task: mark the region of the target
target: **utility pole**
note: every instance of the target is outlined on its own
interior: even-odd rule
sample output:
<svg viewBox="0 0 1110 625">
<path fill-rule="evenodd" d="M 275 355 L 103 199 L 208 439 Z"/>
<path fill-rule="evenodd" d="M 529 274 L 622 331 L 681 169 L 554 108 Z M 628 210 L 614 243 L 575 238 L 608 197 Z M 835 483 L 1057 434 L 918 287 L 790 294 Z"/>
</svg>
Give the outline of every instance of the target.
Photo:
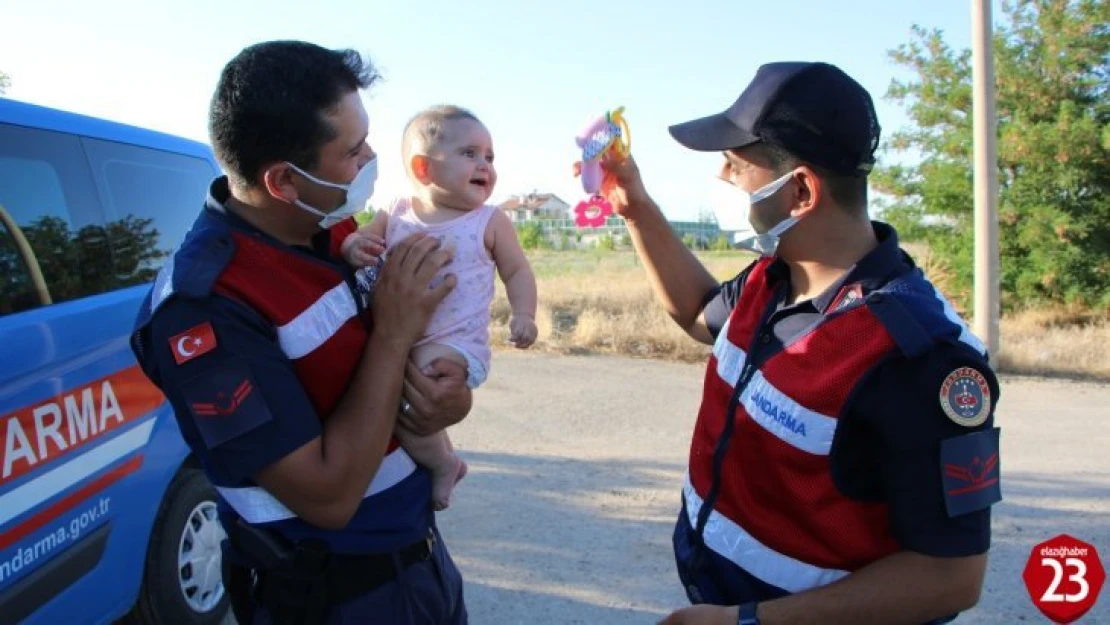
<svg viewBox="0 0 1110 625">
<path fill-rule="evenodd" d="M 991 367 L 997 366 L 999 345 L 1000 289 L 998 227 L 998 182 L 996 134 L 995 87 L 992 47 L 993 34 L 991 0 L 971 0 L 971 23 L 973 66 L 974 188 L 974 236 L 975 240 L 974 261 L 974 312 L 973 331 L 988 347 Z"/>
</svg>

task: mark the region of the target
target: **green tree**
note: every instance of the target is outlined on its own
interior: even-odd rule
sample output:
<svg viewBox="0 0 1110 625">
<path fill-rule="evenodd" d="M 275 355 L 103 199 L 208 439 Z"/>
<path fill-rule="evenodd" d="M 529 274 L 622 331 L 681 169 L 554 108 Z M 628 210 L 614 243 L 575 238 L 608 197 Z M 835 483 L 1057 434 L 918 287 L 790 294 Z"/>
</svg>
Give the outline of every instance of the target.
<svg viewBox="0 0 1110 625">
<path fill-rule="evenodd" d="M 997 97 L 1001 284 L 1004 308 L 1010 309 L 1048 301 L 1110 306 L 1110 0 L 1010 0 L 1005 2 L 993 43 Z M 894 62 L 911 70 L 911 79 L 892 81 L 886 98 L 905 106 L 913 124 L 894 133 L 886 143 L 887 149 L 920 157 L 911 164 L 891 164 L 878 168 L 872 180 L 876 188 L 894 198 L 880 204 L 884 215 L 908 239 L 925 241 L 951 283 L 950 295 L 966 307 L 970 301 L 973 273 L 973 169 L 972 60 L 970 50 L 952 50 L 939 31 L 913 26 L 912 40 L 889 53 Z"/>
<path fill-rule="evenodd" d="M 729 251 L 732 247 L 727 236 L 722 233 L 715 238 L 711 244 L 710 248 L 714 251 Z"/>
<path fill-rule="evenodd" d="M 9 87 L 10 89 L 10 77 L 4 72 L 0 71 L 0 95 L 4 95 Z"/>
<path fill-rule="evenodd" d="M 43 216 L 21 229 L 55 303 L 74 299 L 86 295 L 147 283 L 155 277 L 156 270 L 170 252 L 158 249 L 159 232 L 153 225 L 153 220 L 130 216 L 102 225 L 87 225 L 74 232 L 63 218 Z M 27 261 L 10 233 L 0 228 L 0 274 L 6 277 L 0 285 L 0 315 L 34 306 L 36 302 Z"/>
</svg>

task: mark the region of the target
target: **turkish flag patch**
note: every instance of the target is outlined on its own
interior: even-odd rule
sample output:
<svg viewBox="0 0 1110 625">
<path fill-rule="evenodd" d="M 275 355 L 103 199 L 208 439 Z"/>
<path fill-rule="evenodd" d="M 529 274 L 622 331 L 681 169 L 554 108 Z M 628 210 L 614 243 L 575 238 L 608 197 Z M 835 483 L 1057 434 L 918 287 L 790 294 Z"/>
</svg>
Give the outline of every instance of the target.
<svg viewBox="0 0 1110 625">
<path fill-rule="evenodd" d="M 181 365 L 211 351 L 217 347 L 217 341 L 212 327 L 209 322 L 205 322 L 191 328 L 169 339 L 169 345 L 176 363 Z"/>
</svg>

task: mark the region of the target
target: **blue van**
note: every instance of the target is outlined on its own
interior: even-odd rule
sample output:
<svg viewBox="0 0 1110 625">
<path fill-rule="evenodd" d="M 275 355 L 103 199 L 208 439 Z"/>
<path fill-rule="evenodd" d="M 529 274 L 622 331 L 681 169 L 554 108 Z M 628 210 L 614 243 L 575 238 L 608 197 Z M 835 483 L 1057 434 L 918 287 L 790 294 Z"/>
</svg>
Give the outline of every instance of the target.
<svg viewBox="0 0 1110 625">
<path fill-rule="evenodd" d="M 111 623 L 214 624 L 223 621 L 228 609 L 220 568 L 220 542 L 225 537 L 216 515 L 216 495 L 184 443 L 168 403 L 140 371 L 127 343 L 139 305 L 160 265 L 183 238 L 202 205 L 209 181 L 220 173 L 210 149 L 203 144 L 134 127 L 0 98 L 0 625 Z"/>
</svg>

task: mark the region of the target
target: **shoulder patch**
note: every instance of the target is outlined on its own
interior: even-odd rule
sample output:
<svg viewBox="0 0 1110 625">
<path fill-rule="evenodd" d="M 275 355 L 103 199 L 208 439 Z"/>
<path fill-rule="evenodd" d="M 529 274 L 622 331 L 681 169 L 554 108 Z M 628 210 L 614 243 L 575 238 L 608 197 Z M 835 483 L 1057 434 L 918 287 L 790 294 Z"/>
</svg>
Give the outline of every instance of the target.
<svg viewBox="0 0 1110 625">
<path fill-rule="evenodd" d="M 952 371 L 943 381 L 939 393 L 939 401 L 946 415 L 956 424 L 967 427 L 973 427 L 983 424 L 990 415 L 992 398 L 989 384 L 981 372 L 972 367 L 961 367 Z"/>
<path fill-rule="evenodd" d="M 941 465 L 943 494 L 948 515 L 952 517 L 984 509 L 1001 500 L 999 446 L 999 427 L 941 440 Z"/>
<path fill-rule="evenodd" d="M 217 342 L 213 328 L 209 322 L 203 322 L 169 339 L 169 345 L 176 363 L 181 365 L 211 351 L 217 347 Z"/>
<path fill-rule="evenodd" d="M 272 420 L 272 415 L 247 366 L 239 360 L 227 360 L 219 366 L 208 370 L 182 384 L 183 395 L 188 409 L 199 432 L 207 445 L 212 448 L 242 435 Z"/>
</svg>

